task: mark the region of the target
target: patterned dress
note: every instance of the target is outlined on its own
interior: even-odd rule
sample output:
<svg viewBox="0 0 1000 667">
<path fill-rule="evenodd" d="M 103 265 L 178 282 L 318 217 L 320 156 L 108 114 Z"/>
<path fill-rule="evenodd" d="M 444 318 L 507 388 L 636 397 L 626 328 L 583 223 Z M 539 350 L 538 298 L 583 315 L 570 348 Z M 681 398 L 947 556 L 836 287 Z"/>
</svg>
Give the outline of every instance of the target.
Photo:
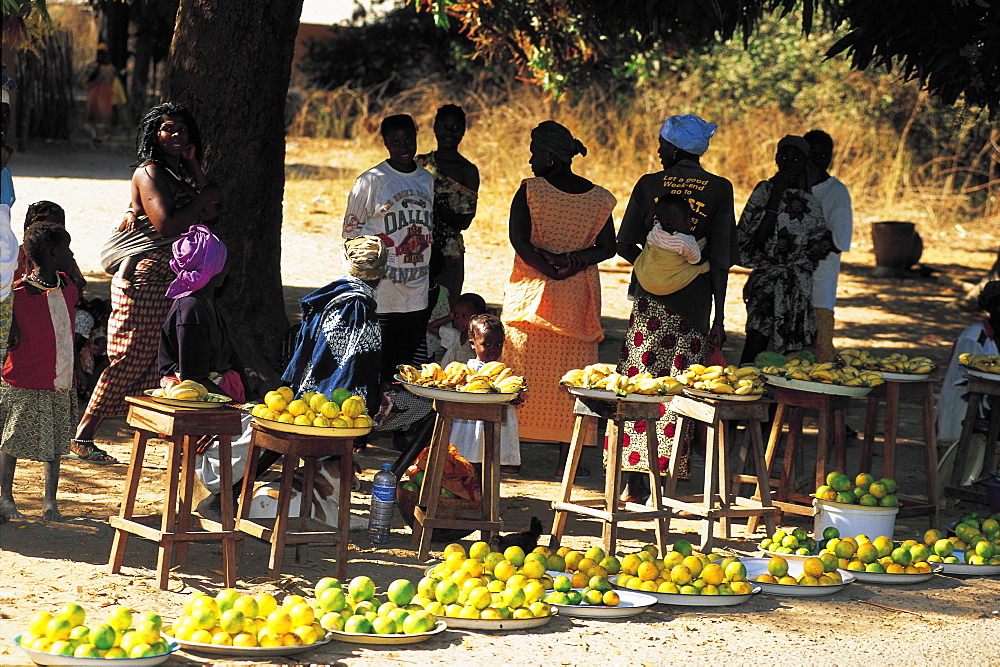
<svg viewBox="0 0 1000 667">
<path fill-rule="evenodd" d="M 476 192 L 441 172 L 435 161 L 435 152 L 416 156 L 416 163 L 431 173 L 434 178 L 434 207 L 436 211 L 447 210 L 459 215 L 476 214 L 478 196 Z M 453 227 L 444 221 L 442 217 L 435 215 L 432 245 L 441 251 L 445 258 L 457 258 L 464 254 L 465 248 L 461 230 Z"/>
<path fill-rule="evenodd" d="M 760 248 L 753 236 L 764 219 L 772 185 L 770 181 L 762 181 L 755 188 L 744 210 L 737 228 L 741 265 L 754 270 L 747 282 L 747 329 L 768 336 L 777 352 L 783 353 L 805 349 L 814 342 L 817 330 L 815 312 L 812 306 L 813 276 L 819 261 L 807 256 L 807 251 L 829 234 L 819 201 L 810 193 L 791 188 L 783 191 L 773 233 Z"/>
<path fill-rule="evenodd" d="M 556 442 L 570 442 L 574 423 L 574 399 L 558 383 L 565 371 L 598 362 L 598 343 L 604 338 L 600 320 L 601 305 L 598 267 L 593 265 L 564 280 L 553 280 L 536 271 L 515 255 L 512 273 L 506 288 L 501 319 L 507 329 L 502 361 L 524 375 L 530 388 L 524 403 L 517 408 L 521 440 Z M 531 219 L 531 243 L 535 246 L 559 254 L 592 247 L 616 204 L 615 196 L 598 185 L 582 194 L 570 194 L 555 188 L 542 177 L 524 180 Z"/>
</svg>

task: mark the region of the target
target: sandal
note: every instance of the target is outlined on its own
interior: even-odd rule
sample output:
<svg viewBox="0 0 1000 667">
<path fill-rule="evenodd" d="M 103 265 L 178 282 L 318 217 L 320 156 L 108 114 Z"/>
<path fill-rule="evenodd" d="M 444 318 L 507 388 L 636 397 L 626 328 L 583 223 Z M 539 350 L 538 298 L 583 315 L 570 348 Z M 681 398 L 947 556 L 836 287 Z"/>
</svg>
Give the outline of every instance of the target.
<svg viewBox="0 0 1000 667">
<path fill-rule="evenodd" d="M 119 464 L 119 461 L 103 450 L 96 446 L 93 440 L 77 439 L 73 438 L 70 442 L 85 446 L 89 445 L 90 451 L 84 454 L 78 454 L 73 452 L 64 456 L 67 458 L 80 460 L 99 465 L 110 465 Z"/>
</svg>

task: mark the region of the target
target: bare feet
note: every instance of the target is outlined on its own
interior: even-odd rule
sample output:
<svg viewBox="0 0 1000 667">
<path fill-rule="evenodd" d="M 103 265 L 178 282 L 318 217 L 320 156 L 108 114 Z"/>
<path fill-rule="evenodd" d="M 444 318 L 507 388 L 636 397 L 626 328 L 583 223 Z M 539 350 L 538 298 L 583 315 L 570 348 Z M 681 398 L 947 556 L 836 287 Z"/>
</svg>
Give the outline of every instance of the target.
<svg viewBox="0 0 1000 667">
<path fill-rule="evenodd" d="M 44 521 L 52 521 L 59 522 L 63 521 L 63 517 L 54 506 L 50 508 L 44 509 L 42 517 Z"/>
<path fill-rule="evenodd" d="M 16 508 L 15 504 L 12 499 L 4 498 L 0 498 L 0 523 L 4 523 L 12 519 L 21 519 L 26 518 Z"/>
</svg>

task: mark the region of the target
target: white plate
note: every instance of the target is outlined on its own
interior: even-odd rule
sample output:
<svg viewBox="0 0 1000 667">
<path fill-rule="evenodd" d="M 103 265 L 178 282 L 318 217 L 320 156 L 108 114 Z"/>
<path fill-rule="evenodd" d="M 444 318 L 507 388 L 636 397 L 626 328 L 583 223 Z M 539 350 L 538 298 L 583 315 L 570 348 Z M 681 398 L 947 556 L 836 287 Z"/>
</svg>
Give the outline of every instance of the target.
<svg viewBox="0 0 1000 667">
<path fill-rule="evenodd" d="M 819 553 L 804 556 L 802 555 L 780 553 L 761 549 L 761 553 L 765 554 L 768 559 L 772 557 L 781 557 L 788 561 L 796 560 L 795 561 L 803 562 L 809 558 L 814 557 L 818 557 Z"/>
<path fill-rule="evenodd" d="M 395 376 L 394 380 L 402 384 L 412 393 L 418 396 L 438 400 L 462 403 L 507 403 L 517 398 L 521 392 L 513 393 L 482 393 L 462 392 L 455 390 L 449 390 L 413 384 L 404 381 L 399 376 Z"/>
<path fill-rule="evenodd" d="M 592 389 L 581 387 L 564 385 L 570 394 L 581 397 L 612 401 L 636 402 L 645 403 L 669 403 L 672 399 L 674 395 L 649 395 L 633 393 L 622 396 L 608 390 L 602 389 Z"/>
<path fill-rule="evenodd" d="M 143 394 L 151 399 L 155 402 L 176 407 L 181 407 L 193 409 L 216 409 L 228 407 L 228 403 L 233 401 L 230 397 L 219 394 L 211 394 L 225 399 L 225 402 L 211 401 L 198 401 L 175 399 L 166 397 L 154 396 L 152 393 L 154 389 L 144 390 Z"/>
<path fill-rule="evenodd" d="M 979 378 L 984 379 L 995 381 L 1000 381 L 1000 374 L 993 373 L 972 369 L 967 367 L 963 367 L 968 375 Z"/>
<path fill-rule="evenodd" d="M 971 575 L 990 576 L 1000 574 L 1000 565 L 972 565 L 964 562 L 964 550 L 955 550 L 952 555 L 956 556 L 959 559 L 960 563 L 940 563 L 943 574 L 954 574 Z"/>
<path fill-rule="evenodd" d="M 748 579 L 761 588 L 765 593 L 795 597 L 816 597 L 829 595 L 841 591 L 848 585 L 856 581 L 855 572 L 839 569 L 838 571 L 844 583 L 824 586 L 803 586 L 797 585 L 756 582 L 756 577 L 768 572 L 768 563 L 770 559 L 764 558 L 741 558 L 740 561 L 746 566 Z M 799 561 L 787 560 L 789 568 L 787 573 L 796 578 L 803 573 L 803 562 Z"/>
<path fill-rule="evenodd" d="M 177 642 L 172 640 L 167 640 L 170 648 L 168 652 L 154 656 L 139 658 L 108 659 L 104 658 L 86 658 L 58 655 L 32 649 L 21 645 L 20 641 L 21 635 L 14 636 L 14 641 L 28 656 L 34 662 L 39 665 L 88 665 L 102 663 L 132 667 L 159 665 L 168 660 L 171 654 L 180 648 Z"/>
<path fill-rule="evenodd" d="M 684 387 L 683 392 L 692 396 L 714 400 L 735 401 L 753 401 L 760 400 L 764 395 L 763 393 L 755 394 L 748 394 L 744 395 L 719 393 L 709 391 L 690 387 Z"/>
<path fill-rule="evenodd" d="M 942 572 L 942 564 L 938 564 L 930 573 L 908 574 L 872 573 L 857 571 L 851 571 L 858 581 L 868 583 L 897 584 L 901 585 L 906 584 L 914 584 L 928 581 L 933 578 L 934 574 Z"/>
<path fill-rule="evenodd" d="M 240 657 L 251 659 L 266 657 L 279 657 L 304 653 L 329 643 L 333 639 L 329 634 L 322 640 L 313 644 L 298 646 L 266 647 L 239 647 L 201 643 L 169 637 L 161 632 L 168 642 L 173 642 L 180 645 L 183 650 L 207 654 Z"/>
<path fill-rule="evenodd" d="M 884 380 L 891 380 L 899 382 L 913 382 L 926 380 L 930 377 L 932 373 L 917 374 L 889 372 L 881 371 Z"/>
<path fill-rule="evenodd" d="M 657 598 L 648 593 L 619 588 L 620 603 L 613 607 L 598 605 L 571 605 L 553 604 L 552 606 L 559 610 L 559 614 L 569 617 L 584 618 L 624 618 L 638 615 L 648 610 L 650 606 L 657 603 Z"/>
<path fill-rule="evenodd" d="M 311 435 L 329 437 L 355 437 L 368 434 L 372 429 L 371 427 L 355 428 L 343 428 L 321 427 L 291 424 L 261 418 L 253 416 L 252 420 L 259 425 L 264 428 L 276 431 L 302 435 Z"/>
<path fill-rule="evenodd" d="M 771 385 L 791 388 L 814 393 L 845 396 L 859 397 L 868 395 L 875 387 L 853 387 L 808 381 L 790 379 L 772 375 L 762 374 L 766 382 Z"/>
<path fill-rule="evenodd" d="M 483 630 L 495 631 L 504 630 L 519 630 L 536 628 L 548 624 L 554 616 L 558 614 L 558 610 L 554 608 L 549 616 L 529 619 L 467 619 L 454 617 L 436 616 L 438 620 L 445 622 L 449 628 L 456 629 Z"/>
<path fill-rule="evenodd" d="M 418 643 L 442 632 L 447 629 L 447 622 L 438 619 L 433 630 L 424 633 L 406 634 L 388 634 L 384 635 L 351 633 L 339 631 L 329 631 L 329 636 L 336 640 L 348 643 L 374 645 L 398 645 Z"/>
<path fill-rule="evenodd" d="M 734 606 L 747 602 L 755 594 L 761 592 L 761 587 L 754 582 L 750 582 L 752 589 L 751 594 L 735 595 L 698 595 L 676 594 L 642 591 L 638 591 L 617 585 L 618 576 L 609 578 L 609 582 L 620 592 L 634 592 L 653 597 L 659 603 L 680 606 L 703 606 L 707 607 L 722 606 Z"/>
</svg>

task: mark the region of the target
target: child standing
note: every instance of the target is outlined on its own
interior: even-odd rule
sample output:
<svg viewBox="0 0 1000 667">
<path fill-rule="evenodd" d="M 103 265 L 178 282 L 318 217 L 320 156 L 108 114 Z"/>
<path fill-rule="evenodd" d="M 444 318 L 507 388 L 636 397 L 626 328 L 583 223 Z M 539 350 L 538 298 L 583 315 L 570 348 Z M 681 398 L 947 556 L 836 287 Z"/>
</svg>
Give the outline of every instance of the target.
<svg viewBox="0 0 1000 667">
<path fill-rule="evenodd" d="M 56 495 L 61 455 L 69 454 L 69 446 L 76 424 L 76 397 L 73 389 L 74 371 L 73 324 L 78 291 L 68 275 L 56 269 L 73 261 L 69 233 L 59 224 L 43 222 L 31 225 L 24 233 L 24 248 L 34 267 L 31 273 L 16 281 L 13 288 L 13 319 L 0 387 L 0 411 L 3 427 L 0 437 L 0 523 L 12 518 L 22 518 L 15 505 L 12 491 L 15 466 L 18 458 L 45 462 L 45 486 L 43 502 L 43 520 L 58 521 L 62 518 L 57 509 Z"/>
<path fill-rule="evenodd" d="M 444 355 L 439 364 L 445 366 L 454 361 L 465 362 L 472 357 L 472 352 L 469 339 L 469 324 L 473 317 L 487 312 L 487 306 L 483 297 L 474 293 L 465 293 L 459 297 L 449 315 L 431 322 L 428 326 L 428 331 L 432 334 L 436 333 L 440 338 L 440 345 L 444 350 Z"/>
<path fill-rule="evenodd" d="M 706 239 L 697 240 L 687 232 L 693 231 L 693 213 L 687 200 L 677 194 L 666 194 L 658 199 L 653 208 L 653 225 L 642 251 L 634 264 L 636 277 L 643 289 L 652 294 L 661 296 L 674 293 L 691 283 L 699 275 L 709 271 L 709 262 L 702 262 L 701 251 L 705 246 Z"/>
<path fill-rule="evenodd" d="M 489 314 L 479 314 L 471 317 L 467 331 L 475 357 L 466 362 L 471 370 L 477 371 L 488 363 L 499 360 L 503 349 L 505 337 L 503 324 L 496 316 Z M 501 471 L 507 474 L 519 474 L 521 461 L 518 432 L 518 423 L 515 410 L 510 403 L 504 406 L 504 414 L 500 429 L 501 448 L 500 453 Z M 464 458 L 473 463 L 481 463 L 484 444 L 484 425 L 482 421 L 462 420 L 454 420 L 450 440 Z"/>
</svg>

